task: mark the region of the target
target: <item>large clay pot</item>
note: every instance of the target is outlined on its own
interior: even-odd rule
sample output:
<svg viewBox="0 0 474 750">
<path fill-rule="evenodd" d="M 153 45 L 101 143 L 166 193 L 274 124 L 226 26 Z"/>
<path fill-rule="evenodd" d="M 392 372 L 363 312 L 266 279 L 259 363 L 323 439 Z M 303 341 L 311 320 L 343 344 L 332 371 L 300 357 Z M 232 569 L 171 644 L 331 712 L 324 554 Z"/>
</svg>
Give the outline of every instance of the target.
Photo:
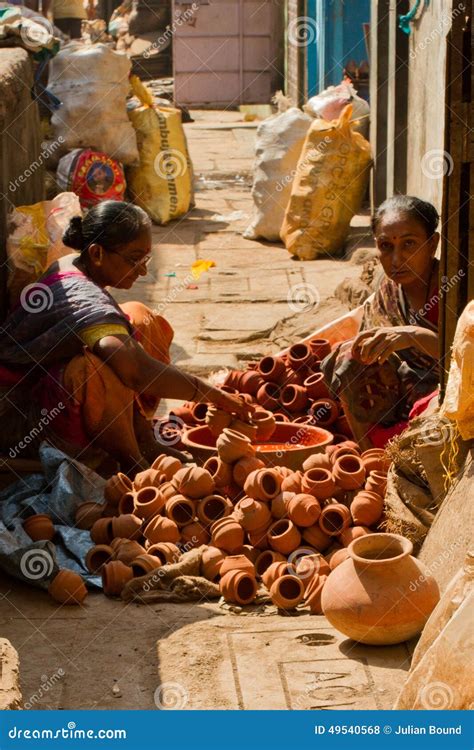
<svg viewBox="0 0 474 750">
<path fill-rule="evenodd" d="M 215 487 L 219 489 L 229 486 L 232 481 L 233 470 L 231 465 L 224 463 L 221 459 L 216 456 L 213 456 L 206 460 L 203 468 L 209 472 L 214 482 Z"/>
<path fill-rule="evenodd" d="M 159 559 L 162 565 L 177 563 L 181 556 L 181 552 L 175 544 L 168 542 L 162 542 L 149 545 L 146 549 L 148 554 L 153 555 Z"/>
<path fill-rule="evenodd" d="M 67 569 L 63 569 L 58 572 L 49 585 L 48 592 L 53 599 L 59 603 L 68 605 L 81 604 L 87 595 L 87 589 L 81 575 Z"/>
<path fill-rule="evenodd" d="M 226 556 L 224 552 L 216 547 L 208 546 L 203 552 L 201 560 L 201 571 L 203 576 L 210 581 L 214 581 L 219 577 L 221 565 Z"/>
<path fill-rule="evenodd" d="M 141 532 L 142 520 L 133 514 L 125 514 L 117 517 L 113 517 L 111 522 L 112 534 L 112 538 L 119 537 L 136 540 L 141 537 Z"/>
<path fill-rule="evenodd" d="M 49 515 L 43 514 L 36 514 L 26 519 L 23 523 L 23 529 L 33 541 L 52 540 L 55 532 L 53 523 Z"/>
<path fill-rule="evenodd" d="M 375 492 L 383 497 L 385 496 L 387 485 L 387 475 L 385 472 L 375 471 L 370 472 L 366 480 L 365 486 L 365 490 L 372 492 Z"/>
<path fill-rule="evenodd" d="M 107 503 L 113 506 L 117 506 L 121 496 L 132 489 L 132 482 L 124 473 L 119 472 L 108 479 L 104 487 L 104 497 Z"/>
<path fill-rule="evenodd" d="M 306 389 L 307 395 L 311 400 L 328 399 L 330 395 L 326 385 L 323 373 L 314 373 L 305 379 L 303 384 Z"/>
<path fill-rule="evenodd" d="M 275 411 L 279 406 L 279 402 L 280 386 L 273 382 L 266 382 L 259 390 L 256 397 L 257 403 L 262 407 L 267 410 Z"/>
<path fill-rule="evenodd" d="M 288 501 L 287 508 L 288 516 L 293 523 L 297 526 L 304 527 L 308 527 L 314 525 L 317 521 L 321 512 L 321 508 L 319 503 L 313 495 L 305 494 L 296 494 Z"/>
<path fill-rule="evenodd" d="M 281 561 L 276 561 L 270 564 L 261 576 L 262 580 L 264 584 L 269 590 L 275 581 L 279 578 L 292 572 L 291 568 L 285 560 Z"/>
<path fill-rule="evenodd" d="M 177 543 L 180 538 L 180 533 L 178 527 L 175 522 L 170 519 L 160 516 L 156 516 L 151 519 L 144 529 L 144 536 L 153 544 L 164 542 Z"/>
<path fill-rule="evenodd" d="M 338 536 L 351 524 L 351 515 L 350 511 L 346 506 L 339 503 L 332 503 L 323 508 L 319 520 L 319 525 L 322 531 L 329 536 Z"/>
<path fill-rule="evenodd" d="M 272 469 L 258 469 L 250 474 L 247 478 L 244 485 L 244 490 L 247 496 L 264 502 L 268 502 L 279 494 L 282 483 L 282 480 L 278 472 Z"/>
<path fill-rule="evenodd" d="M 236 462 L 233 468 L 233 479 L 239 488 L 243 488 L 247 478 L 250 474 L 258 469 L 265 468 L 265 463 L 255 456 L 245 456 Z"/>
<path fill-rule="evenodd" d="M 244 571 L 238 570 L 232 570 L 222 577 L 220 583 L 220 590 L 222 595 L 226 601 L 233 602 L 242 605 L 250 604 L 255 598 L 257 591 L 257 585 L 255 577 Z"/>
<path fill-rule="evenodd" d="M 286 371 L 286 366 L 284 361 L 278 357 L 266 356 L 259 361 L 258 368 L 258 373 L 265 381 L 277 384 L 283 383 Z"/>
<path fill-rule="evenodd" d="M 263 550 L 258 556 L 255 563 L 255 570 L 258 577 L 261 577 L 272 564 L 278 562 L 282 562 L 286 564 L 286 558 L 280 553 L 276 552 L 272 550 Z"/>
<path fill-rule="evenodd" d="M 210 530 L 211 532 L 212 545 L 224 550 L 230 554 L 236 553 L 244 542 L 244 528 L 231 516 L 215 521 Z"/>
<path fill-rule="evenodd" d="M 127 565 L 130 565 L 135 558 L 145 553 L 145 549 L 138 542 L 131 540 L 123 539 L 119 545 L 113 549 L 115 553 L 114 558 Z"/>
<path fill-rule="evenodd" d="M 99 518 L 93 525 L 90 532 L 91 540 L 96 544 L 109 544 L 114 537 L 112 530 L 112 518 Z"/>
<path fill-rule="evenodd" d="M 167 481 L 170 481 L 178 470 L 183 466 L 182 462 L 177 458 L 162 454 L 156 458 L 151 467 L 153 470 L 157 471 L 160 475 L 164 474 Z"/>
<path fill-rule="evenodd" d="M 332 497 L 336 488 L 335 482 L 331 472 L 327 469 L 321 468 L 314 468 L 304 473 L 301 483 L 301 489 L 303 493 L 313 495 L 318 501 L 323 501 Z"/>
<path fill-rule="evenodd" d="M 123 588 L 133 577 L 133 573 L 132 568 L 119 561 L 112 561 L 105 564 L 102 569 L 102 582 L 104 594 L 108 596 L 120 596 Z"/>
<path fill-rule="evenodd" d="M 227 428 L 225 428 L 217 440 L 216 445 L 219 456 L 224 463 L 232 464 L 247 455 L 252 455 L 252 450 L 251 441 L 247 436 Z M 205 494 L 212 494 L 211 490 Z"/>
<path fill-rule="evenodd" d="M 165 512 L 167 517 L 176 523 L 179 528 L 185 526 L 191 522 L 195 516 L 196 510 L 195 503 L 189 498 L 182 495 L 176 495 L 165 503 Z"/>
<path fill-rule="evenodd" d="M 231 501 L 227 498 L 216 494 L 207 497 L 200 501 L 197 506 L 197 517 L 206 527 L 214 523 L 214 522 L 231 514 L 233 510 L 233 506 Z"/>
<path fill-rule="evenodd" d="M 370 527 L 378 522 L 382 516 L 384 505 L 383 498 L 377 493 L 366 490 L 362 490 L 356 494 L 350 506 L 350 510 L 354 525 L 361 525 Z"/>
<path fill-rule="evenodd" d="M 242 554 L 236 555 L 228 555 L 222 562 L 220 568 L 220 575 L 223 576 L 231 570 L 240 570 L 248 573 L 254 577 L 256 573 L 254 564 L 250 561 L 246 555 Z"/>
<path fill-rule="evenodd" d="M 257 427 L 256 440 L 259 442 L 264 442 L 270 439 L 274 432 L 276 427 L 276 421 L 274 416 L 269 410 L 257 409 L 252 415 L 252 423 Z"/>
<path fill-rule="evenodd" d="M 148 519 L 157 513 L 160 512 L 165 505 L 165 499 L 158 488 L 154 487 L 144 487 L 135 494 L 133 511 L 136 516 L 142 519 Z"/>
<path fill-rule="evenodd" d="M 371 533 L 370 529 L 364 526 L 350 526 L 345 528 L 339 536 L 340 543 L 347 547 L 356 539 L 367 535 Z"/>
<path fill-rule="evenodd" d="M 331 537 L 324 533 L 318 524 L 313 525 L 313 526 L 303 529 L 303 539 L 318 551 L 323 552 L 331 545 Z"/>
<path fill-rule="evenodd" d="M 330 456 L 326 453 L 322 452 L 312 454 L 308 459 L 306 459 L 303 464 L 303 471 L 306 472 L 312 469 L 319 468 L 325 469 L 331 471 L 332 469 L 332 465 L 330 460 Z"/>
<path fill-rule="evenodd" d="M 289 384 L 284 387 L 281 393 L 280 398 L 281 403 L 286 410 L 293 414 L 304 410 L 308 403 L 308 396 L 304 386 Z"/>
<path fill-rule="evenodd" d="M 250 424 L 234 417 L 229 425 L 229 429 L 244 435 L 249 438 L 252 443 L 256 440 L 257 433 L 257 429 L 256 425 Z"/>
<path fill-rule="evenodd" d="M 311 614 L 316 615 L 323 615 L 322 602 L 322 597 L 324 589 L 328 579 L 328 575 L 319 575 L 313 577 L 306 588 L 305 597 L 305 602 L 309 605 Z"/>
<path fill-rule="evenodd" d="M 271 521 L 271 514 L 267 504 L 249 497 L 244 497 L 235 505 L 234 515 L 236 519 L 246 531 L 253 531 L 269 525 Z"/>
<path fill-rule="evenodd" d="M 339 408 L 337 402 L 329 398 L 314 400 L 310 413 L 316 425 L 322 428 L 327 428 L 335 422 L 339 414 Z"/>
<path fill-rule="evenodd" d="M 361 458 L 355 455 L 344 455 L 337 459 L 333 467 L 333 476 L 336 483 L 341 489 L 348 490 L 353 490 L 362 487 L 365 482 L 366 470 Z"/>
<path fill-rule="evenodd" d="M 270 589 L 270 596 L 273 603 L 279 608 L 286 610 L 290 610 L 296 608 L 303 599 L 304 595 L 304 587 L 303 583 L 298 577 L 291 575 L 285 575 L 275 580 Z"/>
<path fill-rule="evenodd" d="M 92 502 L 86 502 L 79 505 L 76 510 L 75 517 L 75 526 L 80 529 L 85 530 L 90 530 L 95 522 L 102 517 L 102 513 L 104 508 L 103 504 Z"/>
<path fill-rule="evenodd" d="M 419 634 L 440 598 L 439 590 L 436 582 L 425 565 L 411 556 L 413 546 L 407 538 L 393 534 L 372 534 L 355 540 L 349 547 L 349 558 L 332 572 L 323 591 L 322 605 L 325 616 L 334 627 L 353 640 L 372 645 L 389 645 L 403 642 Z"/>
<path fill-rule="evenodd" d="M 370 449 L 362 453 L 361 457 L 365 467 L 367 476 L 373 471 L 388 471 L 391 464 L 391 459 L 389 459 L 383 449 Z"/>
<path fill-rule="evenodd" d="M 90 548 L 86 554 L 85 561 L 86 566 L 90 573 L 96 573 L 100 571 L 104 564 L 110 561 L 114 555 L 113 549 L 109 545 L 99 544 L 101 545 L 96 545 Z"/>
<path fill-rule="evenodd" d="M 189 467 L 184 467 L 176 472 L 172 481 L 179 493 L 192 499 L 200 499 L 213 493 L 215 488 L 214 482 L 211 475 L 206 469 L 194 466 Z"/>
<path fill-rule="evenodd" d="M 155 556 L 148 554 L 141 554 L 130 563 L 130 565 L 134 577 L 140 577 L 148 573 L 161 567 L 161 563 L 159 559 Z"/>
<path fill-rule="evenodd" d="M 289 554 L 295 550 L 299 545 L 301 541 L 301 534 L 293 523 L 288 519 L 281 519 L 271 525 L 268 532 L 268 543 L 272 549 L 283 554 Z"/>
</svg>

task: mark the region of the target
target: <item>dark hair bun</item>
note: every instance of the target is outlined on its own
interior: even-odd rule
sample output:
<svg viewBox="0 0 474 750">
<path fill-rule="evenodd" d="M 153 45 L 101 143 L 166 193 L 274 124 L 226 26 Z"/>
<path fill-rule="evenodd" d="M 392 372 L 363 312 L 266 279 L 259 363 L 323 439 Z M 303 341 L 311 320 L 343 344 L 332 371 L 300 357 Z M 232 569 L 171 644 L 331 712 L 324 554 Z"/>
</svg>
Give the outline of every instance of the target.
<svg viewBox="0 0 474 750">
<path fill-rule="evenodd" d="M 65 245 L 82 252 L 85 243 L 83 234 L 82 221 L 82 217 L 76 216 L 70 219 L 69 225 L 64 234 L 62 240 Z"/>
</svg>

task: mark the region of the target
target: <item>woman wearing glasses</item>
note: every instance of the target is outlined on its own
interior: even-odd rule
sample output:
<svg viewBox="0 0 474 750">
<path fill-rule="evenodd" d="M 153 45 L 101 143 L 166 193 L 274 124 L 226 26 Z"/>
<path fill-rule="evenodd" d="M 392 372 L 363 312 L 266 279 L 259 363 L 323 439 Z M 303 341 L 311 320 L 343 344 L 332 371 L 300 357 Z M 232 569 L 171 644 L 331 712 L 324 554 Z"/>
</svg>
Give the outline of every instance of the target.
<svg viewBox="0 0 474 750">
<path fill-rule="evenodd" d="M 242 401 L 171 365 L 168 351 L 174 334 L 166 320 L 139 302 L 117 304 L 106 288 L 130 289 L 140 276 L 146 275 L 146 267 L 151 257 L 151 223 L 147 214 L 135 205 L 113 201 L 105 201 L 91 208 L 83 218 L 73 217 L 63 239 L 64 244 L 80 252 L 65 256 L 53 264 L 37 282 L 24 290 L 20 302 L 4 323 L 0 360 L 0 388 L 3 435 L 0 439 L 0 452 L 11 452 L 12 446 L 24 445 L 14 454 L 24 458 L 33 456 L 40 441 L 46 437 L 58 447 L 95 468 L 108 456 L 119 462 L 122 470 L 131 473 L 147 466 L 164 449 L 153 439 L 152 420 L 161 397 L 208 402 L 246 418 L 251 410 Z"/>
</svg>

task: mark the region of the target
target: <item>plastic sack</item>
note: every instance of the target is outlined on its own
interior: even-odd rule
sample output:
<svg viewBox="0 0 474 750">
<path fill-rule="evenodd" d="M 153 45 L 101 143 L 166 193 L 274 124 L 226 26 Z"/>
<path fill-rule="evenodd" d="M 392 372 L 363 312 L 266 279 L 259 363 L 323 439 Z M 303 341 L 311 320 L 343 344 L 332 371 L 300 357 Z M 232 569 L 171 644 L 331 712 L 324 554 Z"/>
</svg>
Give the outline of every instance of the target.
<svg viewBox="0 0 474 750">
<path fill-rule="evenodd" d="M 461 436 L 465 440 L 471 440 L 474 436 L 474 300 L 467 305 L 458 321 L 453 344 L 451 361 L 449 374 L 444 402 L 441 408 L 441 415 L 456 422 Z"/>
<path fill-rule="evenodd" d="M 343 110 L 348 104 L 352 104 L 352 118 L 357 121 L 359 118 L 363 118 L 360 123 L 354 122 L 353 125 L 354 129 L 362 133 L 364 137 L 368 137 L 369 131 L 369 121 L 370 107 L 367 101 L 360 97 L 352 84 L 348 82 L 343 82 L 337 86 L 331 86 L 327 88 L 319 94 L 310 98 L 303 108 L 305 112 L 313 117 L 321 118 L 330 121 L 335 120 L 339 118 Z"/>
<path fill-rule="evenodd" d="M 87 45 L 82 42 L 71 42 L 66 45 L 50 63 L 48 90 L 61 101 L 61 106 L 53 113 L 52 122 L 55 138 L 62 136 L 66 149 L 89 148 L 103 152 L 125 164 L 133 164 L 139 160 L 135 133 L 127 117 L 126 100 L 129 90 L 129 76 L 131 64 L 127 55 L 113 51 L 109 46 L 101 43 Z"/>
<path fill-rule="evenodd" d="M 72 252 L 71 248 L 66 247 L 62 242 L 62 237 L 71 217 L 81 215 L 80 199 L 73 193 L 67 192 L 60 194 L 50 201 L 43 201 L 33 205 L 16 207 L 9 215 L 7 228 L 8 288 L 10 308 L 18 301 L 22 290 L 26 285 L 34 282 L 56 259 Z"/>
<path fill-rule="evenodd" d="M 256 137 L 256 152 L 252 193 L 254 209 L 251 221 L 243 236 L 248 239 L 261 238 L 274 241 L 280 239 L 280 230 L 284 217 L 287 204 L 290 197 L 292 184 L 298 161 L 308 129 L 313 119 L 294 106 L 286 111 L 267 118 L 258 127 Z"/>
<path fill-rule="evenodd" d="M 474 639 L 472 623 L 472 611 L 474 603 L 474 551 L 467 554 L 464 566 L 452 580 L 441 599 L 428 620 L 415 650 L 408 678 L 394 707 L 395 710 L 465 710 L 473 708 L 474 696 L 474 684 L 472 678 L 474 667 Z"/>
<path fill-rule="evenodd" d="M 336 254 L 342 250 L 348 233 L 351 219 L 360 208 L 367 186 L 372 161 L 370 144 L 351 127 L 352 108 L 349 104 L 343 111 L 339 119 L 330 123 L 320 119 L 315 120 L 309 129 L 298 163 L 289 201 L 280 233 L 288 252 L 304 260 L 311 260 L 321 256 Z"/>
<path fill-rule="evenodd" d="M 75 149 L 60 159 L 56 175 L 57 183 L 60 189 L 74 192 L 78 196 L 82 207 L 86 208 L 107 199 L 123 201 L 126 187 L 125 176 L 121 164 L 103 153 L 87 149 Z"/>
</svg>

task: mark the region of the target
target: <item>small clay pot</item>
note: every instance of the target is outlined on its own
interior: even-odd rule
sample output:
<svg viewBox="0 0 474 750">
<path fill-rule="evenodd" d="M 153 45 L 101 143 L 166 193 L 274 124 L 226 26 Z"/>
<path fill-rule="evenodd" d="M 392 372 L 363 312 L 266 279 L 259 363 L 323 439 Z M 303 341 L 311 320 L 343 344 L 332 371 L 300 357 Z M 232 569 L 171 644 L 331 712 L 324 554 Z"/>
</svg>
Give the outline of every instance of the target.
<svg viewBox="0 0 474 750">
<path fill-rule="evenodd" d="M 326 385 L 323 373 L 314 373 L 304 380 L 303 384 L 306 390 L 308 398 L 314 401 L 321 399 L 328 399 L 330 396 L 328 389 Z"/>
<path fill-rule="evenodd" d="M 153 544 L 164 542 L 169 542 L 175 544 L 179 541 L 180 537 L 179 529 L 175 522 L 168 518 L 160 516 L 155 516 L 149 521 L 144 530 L 144 536 Z"/>
<path fill-rule="evenodd" d="M 288 492 L 280 492 L 276 497 L 272 499 L 270 507 L 271 509 L 271 514 L 274 519 L 280 519 L 287 516 L 287 512 L 288 502 L 294 497 L 296 493 Z"/>
<path fill-rule="evenodd" d="M 132 568 L 119 561 L 114 560 L 105 564 L 102 569 L 102 584 L 105 596 L 120 596 L 121 593 L 124 587 L 133 577 L 133 573 Z"/>
<path fill-rule="evenodd" d="M 148 554 L 140 554 L 137 558 L 133 560 L 130 564 L 131 570 L 132 568 L 133 577 L 140 577 L 148 573 L 161 567 L 161 563 L 159 559 L 155 556 Z"/>
<path fill-rule="evenodd" d="M 304 386 L 290 384 L 285 386 L 281 392 L 280 399 L 281 403 L 285 409 L 291 413 L 296 413 L 304 410 L 308 403 L 308 396 Z"/>
<path fill-rule="evenodd" d="M 136 540 L 141 537 L 141 532 L 142 520 L 133 514 L 125 514 L 117 517 L 113 517 L 111 522 L 112 538 L 119 537 Z"/>
<path fill-rule="evenodd" d="M 224 558 L 220 566 L 220 575 L 223 576 L 232 570 L 240 570 L 246 572 L 255 577 L 256 573 L 254 564 L 250 561 L 246 555 L 242 554 L 230 555 Z"/>
<path fill-rule="evenodd" d="M 267 537 L 270 524 L 266 526 L 252 531 L 247 532 L 248 540 L 249 544 L 257 550 L 261 551 L 269 549 L 268 539 Z"/>
<path fill-rule="evenodd" d="M 231 554 L 235 553 L 244 543 L 244 528 L 231 516 L 215 521 L 211 528 L 211 540 L 212 545 L 221 549 Z"/>
<path fill-rule="evenodd" d="M 251 440 L 246 436 L 230 429 L 226 427 L 217 440 L 216 445 L 219 457 L 226 463 L 231 464 L 248 455 L 252 455 L 252 451 Z M 213 490 L 211 490 L 205 494 L 211 494 Z"/>
<path fill-rule="evenodd" d="M 239 393 L 238 396 L 239 400 L 249 404 L 254 404 L 255 402 L 255 398 L 249 394 L 243 393 Z M 262 383 L 264 382 L 263 380 Z"/>
<path fill-rule="evenodd" d="M 96 545 L 90 548 L 86 554 L 85 561 L 86 566 L 89 572 L 93 574 L 99 572 L 104 564 L 108 562 L 113 558 L 114 554 L 112 547 L 108 545 L 100 544 L 101 545 Z"/>
<path fill-rule="evenodd" d="M 273 417 L 274 415 L 275 420 L 278 424 L 278 422 L 288 423 L 290 420 L 288 416 L 282 412 L 274 412 Z"/>
<path fill-rule="evenodd" d="M 383 449 L 370 449 L 362 453 L 361 458 L 364 464 L 367 476 L 373 471 L 387 472 L 391 464 L 391 459 L 389 459 Z"/>
<path fill-rule="evenodd" d="M 349 526 L 352 520 L 350 510 L 344 505 L 337 503 L 331 503 L 331 504 L 323 508 L 319 520 L 319 525 L 322 531 L 329 536 L 338 536 Z"/>
<path fill-rule="evenodd" d="M 234 517 L 246 531 L 254 531 L 268 526 L 271 521 L 271 514 L 267 504 L 249 497 L 244 497 L 236 504 L 234 512 Z"/>
<path fill-rule="evenodd" d="M 269 410 L 257 409 L 252 415 L 252 423 L 257 427 L 256 440 L 258 442 L 264 442 L 270 439 L 276 428 L 276 423 L 274 415 Z"/>
<path fill-rule="evenodd" d="M 175 416 L 179 422 L 181 421 L 188 425 L 194 425 L 195 421 L 191 410 L 193 405 L 194 404 L 185 403 L 181 406 L 175 408 L 169 411 L 169 417 L 171 421 Z"/>
<path fill-rule="evenodd" d="M 194 422 L 199 425 L 204 425 L 206 421 L 206 417 L 208 408 L 208 404 L 204 403 L 193 403 L 191 407 L 191 412 Z"/>
<path fill-rule="evenodd" d="M 355 526 L 365 526 L 369 527 L 377 523 L 380 519 L 382 515 L 384 507 L 384 502 L 382 496 L 377 493 L 365 490 L 362 490 L 356 494 L 350 506 L 350 511 L 352 516 L 353 522 Z"/>
<path fill-rule="evenodd" d="M 176 523 L 176 525 L 180 528 L 191 523 L 196 513 L 196 505 L 191 499 L 181 495 L 176 495 L 165 503 L 165 512 L 167 517 Z"/>
<path fill-rule="evenodd" d="M 102 517 L 104 506 L 103 504 L 92 502 L 86 502 L 79 505 L 76 510 L 75 517 L 75 526 L 80 529 L 85 530 L 90 530 L 95 522 Z"/>
<path fill-rule="evenodd" d="M 303 529 L 303 539 L 315 549 L 320 552 L 324 552 L 331 544 L 331 537 L 324 533 L 318 523 L 310 527 Z"/>
<path fill-rule="evenodd" d="M 219 577 L 221 565 L 226 556 L 224 552 L 216 547 L 208 546 L 203 552 L 201 560 L 201 570 L 202 574 L 207 580 L 214 581 Z"/>
<path fill-rule="evenodd" d="M 234 481 L 238 487 L 243 488 L 247 478 L 250 474 L 258 469 L 265 468 L 264 462 L 254 456 L 245 456 L 238 461 L 237 461 L 233 467 L 232 475 Z"/>
<path fill-rule="evenodd" d="M 282 484 L 282 480 L 278 472 L 272 469 L 258 469 L 249 474 L 244 485 L 244 491 L 248 497 L 261 501 L 268 502 L 279 494 Z"/>
<path fill-rule="evenodd" d="M 178 470 L 183 466 L 182 462 L 177 458 L 162 454 L 156 458 L 151 467 L 151 469 L 157 471 L 160 475 L 164 474 L 166 477 L 166 481 L 170 481 Z"/>
<path fill-rule="evenodd" d="M 181 528 L 181 542 L 187 550 L 199 547 L 204 544 L 205 545 L 209 544 L 210 540 L 210 535 L 208 530 L 198 521 L 194 521 Z"/>
<path fill-rule="evenodd" d="M 151 468 L 141 472 L 136 475 L 133 484 L 133 489 L 137 492 L 142 489 L 148 487 L 159 487 L 161 478 L 161 473 L 158 471 Z"/>
<path fill-rule="evenodd" d="M 319 553 L 305 555 L 305 556 L 299 559 L 295 567 L 295 573 L 302 581 L 306 589 L 314 576 L 324 575 L 329 575 L 331 571 L 329 565 L 323 556 Z"/>
<path fill-rule="evenodd" d="M 328 561 L 331 572 L 334 569 L 343 562 L 349 557 L 349 550 L 345 547 L 337 550 L 328 557 Z"/>
<path fill-rule="evenodd" d="M 297 548 L 301 541 L 301 537 L 300 533 L 294 524 L 288 519 L 282 519 L 273 523 L 270 527 L 268 533 L 268 542 L 270 547 L 276 551 L 285 554 L 289 554 Z"/>
<path fill-rule="evenodd" d="M 274 563 L 278 563 L 283 562 L 286 566 L 286 558 L 280 553 L 276 552 L 273 550 L 265 550 L 260 552 L 255 562 L 255 569 L 257 577 L 261 578 L 270 566 Z"/>
<path fill-rule="evenodd" d="M 308 471 L 315 468 L 322 468 L 331 471 L 332 467 L 329 455 L 325 453 L 313 453 L 309 458 L 305 460 L 303 464 L 303 468 L 304 472 Z"/>
<path fill-rule="evenodd" d="M 322 360 L 331 353 L 331 345 L 328 339 L 320 338 L 312 338 L 309 343 L 310 348 L 317 361 L 321 361 Z"/>
<path fill-rule="evenodd" d="M 351 526 L 344 529 L 342 533 L 339 535 L 339 539 L 340 543 L 347 547 L 356 539 L 371 533 L 370 529 L 364 526 Z"/>
<path fill-rule="evenodd" d="M 292 492 L 298 494 L 302 492 L 302 484 L 303 474 L 301 471 L 297 471 L 286 477 L 282 480 L 281 487 L 281 492 Z"/>
<path fill-rule="evenodd" d="M 323 615 L 322 602 L 322 595 L 328 576 L 326 575 L 322 575 L 320 576 L 316 576 L 312 578 L 305 592 L 305 602 L 310 608 L 311 615 Z"/>
<path fill-rule="evenodd" d="M 212 477 L 208 471 L 200 467 L 193 466 L 189 467 L 184 467 L 176 472 L 173 478 L 173 484 L 177 489 L 179 493 L 192 499 L 200 499 L 214 492 L 215 486 Z"/>
<path fill-rule="evenodd" d="M 291 575 L 284 575 L 276 580 L 272 585 L 270 589 L 270 596 L 273 603 L 279 608 L 286 610 L 290 610 L 297 607 L 304 597 L 304 587 L 303 583 L 298 577 Z"/>
<path fill-rule="evenodd" d="M 322 501 L 326 500 L 333 496 L 336 486 L 332 473 L 329 470 L 321 468 L 314 468 L 304 473 L 301 483 L 301 490 L 303 493 L 313 495 L 317 500 Z"/>
<path fill-rule="evenodd" d="M 165 501 L 165 502 L 169 499 L 177 494 L 179 494 L 177 490 L 172 481 L 166 481 L 160 485 L 159 490 Z"/>
<path fill-rule="evenodd" d="M 281 561 L 276 561 L 270 564 L 266 569 L 261 576 L 262 581 L 269 591 L 275 581 L 279 578 L 283 576 L 294 572 L 285 559 Z"/>
<path fill-rule="evenodd" d="M 131 491 L 124 494 L 121 498 L 117 507 L 118 516 L 119 515 L 133 514 L 135 509 L 135 505 L 136 491 Z M 151 488 L 143 488 L 146 490 Z"/>
<path fill-rule="evenodd" d="M 374 470 L 376 471 L 371 471 L 366 480 L 365 486 L 365 490 L 372 492 L 375 492 L 383 497 L 385 496 L 387 484 L 387 473 L 378 471 Z"/>
<path fill-rule="evenodd" d="M 257 585 L 255 577 L 244 571 L 238 570 L 231 570 L 226 575 L 221 578 L 220 585 L 220 590 L 222 595 L 226 601 L 236 603 L 240 605 L 245 605 L 251 603 L 255 598 L 257 591 Z"/>
<path fill-rule="evenodd" d="M 335 450 L 329 454 L 329 459 L 333 467 L 337 460 L 343 456 L 348 455 L 354 455 L 360 458 L 360 451 L 348 446 L 342 444 L 338 446 L 335 446 Z"/>
<path fill-rule="evenodd" d="M 263 383 L 260 373 L 255 370 L 248 370 L 243 372 L 240 378 L 239 383 L 239 389 L 242 394 L 246 394 L 254 396 Z"/>
<path fill-rule="evenodd" d="M 232 415 L 214 406 L 209 406 L 206 417 L 206 423 L 212 435 L 217 438 L 225 428 L 229 426 L 232 420 Z"/>
<path fill-rule="evenodd" d="M 286 366 L 284 361 L 280 357 L 266 356 L 259 361 L 258 368 L 258 373 L 265 381 L 277 384 L 282 383 L 286 372 Z"/>
<path fill-rule="evenodd" d="M 49 585 L 48 592 L 53 599 L 59 603 L 68 605 L 81 604 L 87 595 L 87 589 L 81 575 L 67 569 L 63 569 L 58 572 Z"/>
<path fill-rule="evenodd" d="M 122 539 L 120 544 L 113 548 L 114 550 L 114 559 L 118 560 L 129 566 L 134 559 L 140 555 L 145 554 L 145 548 L 137 542 L 132 540 Z"/>
<path fill-rule="evenodd" d="M 244 544 L 240 550 L 239 549 L 239 554 L 242 554 L 246 556 L 254 566 L 257 559 L 260 553 L 260 551 L 249 544 Z"/>
<path fill-rule="evenodd" d="M 23 523 L 23 529 L 33 541 L 40 541 L 47 540 L 51 541 L 53 539 L 55 531 L 53 523 L 49 515 L 45 514 L 37 514 L 27 518 Z"/>
<path fill-rule="evenodd" d="M 214 522 L 231 514 L 233 510 L 232 502 L 228 498 L 215 494 L 207 497 L 200 501 L 197 506 L 197 516 L 204 526 L 208 526 L 214 523 Z"/>
<path fill-rule="evenodd" d="M 333 468 L 333 476 L 335 481 L 339 488 L 346 490 L 353 490 L 362 487 L 365 482 L 366 470 L 363 462 L 361 458 L 355 455 L 343 455 L 335 461 Z"/>
<path fill-rule="evenodd" d="M 307 368 L 303 368 L 301 372 L 288 368 L 283 382 L 282 386 L 292 385 L 303 386 L 304 381 L 307 372 Z"/>
<path fill-rule="evenodd" d="M 256 440 L 257 432 L 257 427 L 242 420 L 235 418 L 233 418 L 228 428 L 239 433 L 245 435 L 253 442 Z"/>
<path fill-rule="evenodd" d="M 232 466 L 223 462 L 218 456 L 213 456 L 206 460 L 203 468 L 209 472 L 214 482 L 215 488 L 220 488 L 227 487 L 232 481 Z"/>
<path fill-rule="evenodd" d="M 274 411 L 279 408 L 279 402 L 280 386 L 273 382 L 266 382 L 259 390 L 256 396 L 257 403 L 264 409 Z"/>
<path fill-rule="evenodd" d="M 181 551 L 175 544 L 168 542 L 162 542 L 149 545 L 147 548 L 147 554 L 153 555 L 159 559 L 162 565 L 177 563 L 181 556 Z"/>
<path fill-rule="evenodd" d="M 298 343 L 291 347 L 288 352 L 288 364 L 292 369 L 297 371 L 304 367 L 311 367 L 315 359 L 310 347 L 304 343 Z"/>
<path fill-rule="evenodd" d="M 337 420 L 339 413 L 339 408 L 337 402 L 329 398 L 314 400 L 313 402 L 310 413 L 316 425 L 323 428 L 326 428 L 332 425 Z"/>
<path fill-rule="evenodd" d="M 296 494 L 288 501 L 287 508 L 288 516 L 293 523 L 297 526 L 304 527 L 310 527 L 316 523 L 321 513 L 321 508 L 319 503 L 314 496 L 307 494 Z"/>
<path fill-rule="evenodd" d="M 135 494 L 133 512 L 138 517 L 145 520 L 160 512 L 165 505 L 165 499 L 158 488 L 154 487 L 144 487 Z"/>
<path fill-rule="evenodd" d="M 117 506 L 122 495 L 132 490 L 132 482 L 124 473 L 119 472 L 108 479 L 104 487 L 104 497 L 107 503 L 113 506 Z"/>
<path fill-rule="evenodd" d="M 96 544 L 109 544 L 114 537 L 112 530 L 112 518 L 99 518 L 93 525 L 90 532 L 91 540 Z"/>
</svg>

